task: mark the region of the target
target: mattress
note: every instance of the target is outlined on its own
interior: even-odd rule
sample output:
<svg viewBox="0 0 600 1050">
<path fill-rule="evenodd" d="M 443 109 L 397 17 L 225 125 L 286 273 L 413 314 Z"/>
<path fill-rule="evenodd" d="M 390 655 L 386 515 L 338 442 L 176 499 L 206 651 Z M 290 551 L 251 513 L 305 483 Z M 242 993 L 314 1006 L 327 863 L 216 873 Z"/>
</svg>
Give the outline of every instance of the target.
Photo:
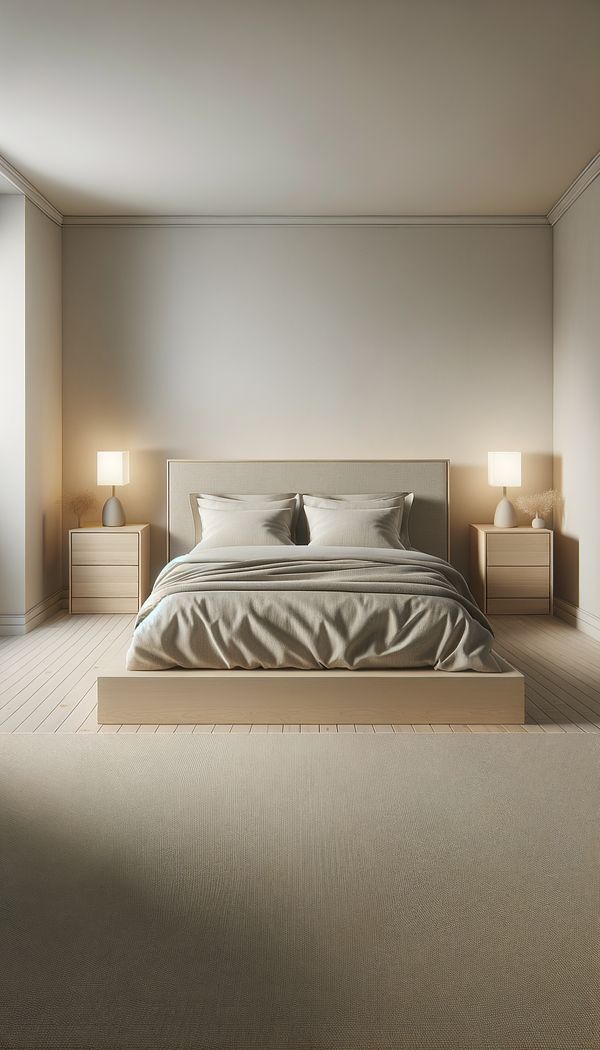
<svg viewBox="0 0 600 1050">
<path fill-rule="evenodd" d="M 493 636 L 490 625 L 476 605 L 461 574 L 443 559 L 412 550 L 392 550 L 376 548 L 312 547 L 256 547 L 196 548 L 187 555 L 174 559 L 161 572 L 150 595 L 139 612 L 126 664 L 128 670 L 201 669 L 341 669 L 346 670 L 431 668 L 444 671 L 472 671 L 495 673 L 505 671 L 509 666 L 493 653 Z"/>
</svg>

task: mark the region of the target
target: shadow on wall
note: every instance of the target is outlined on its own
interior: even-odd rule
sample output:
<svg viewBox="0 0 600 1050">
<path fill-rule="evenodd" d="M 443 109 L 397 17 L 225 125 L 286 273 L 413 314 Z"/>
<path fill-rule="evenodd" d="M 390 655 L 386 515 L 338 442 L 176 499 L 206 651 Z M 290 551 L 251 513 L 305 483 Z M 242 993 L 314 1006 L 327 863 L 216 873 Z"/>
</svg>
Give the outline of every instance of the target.
<svg viewBox="0 0 600 1050">
<path fill-rule="evenodd" d="M 167 460 L 171 458 L 189 458 L 189 450 L 178 448 L 166 449 L 137 449 L 132 460 L 131 483 L 122 491 L 121 496 L 125 509 L 127 521 L 131 523 L 140 523 L 149 522 L 151 526 L 151 573 L 152 583 L 166 563 L 167 537 L 166 521 L 167 513 Z"/>
<path fill-rule="evenodd" d="M 555 596 L 577 607 L 579 606 L 580 578 L 580 546 L 578 538 L 563 532 L 564 510 L 564 500 L 561 499 L 555 512 L 554 519 L 555 534 L 554 539 L 554 584 Z M 554 486 L 562 495 L 563 487 L 563 465 L 561 456 L 554 456 L 553 466 Z"/>
</svg>

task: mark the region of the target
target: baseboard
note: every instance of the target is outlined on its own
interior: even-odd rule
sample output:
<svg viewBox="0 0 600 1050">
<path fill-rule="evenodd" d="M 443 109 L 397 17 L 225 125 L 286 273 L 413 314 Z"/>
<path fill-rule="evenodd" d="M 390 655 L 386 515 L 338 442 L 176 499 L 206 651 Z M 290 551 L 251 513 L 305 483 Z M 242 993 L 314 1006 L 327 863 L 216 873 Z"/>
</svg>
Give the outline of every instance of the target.
<svg viewBox="0 0 600 1050">
<path fill-rule="evenodd" d="M 61 610 L 68 606 L 68 595 L 62 588 L 29 609 L 24 613 L 12 613 L 0 614 L 0 636 L 19 636 L 24 635 Z"/>
<path fill-rule="evenodd" d="M 600 642 L 600 617 L 579 608 L 564 600 L 554 597 L 554 611 L 555 615 L 584 633 Z"/>
</svg>

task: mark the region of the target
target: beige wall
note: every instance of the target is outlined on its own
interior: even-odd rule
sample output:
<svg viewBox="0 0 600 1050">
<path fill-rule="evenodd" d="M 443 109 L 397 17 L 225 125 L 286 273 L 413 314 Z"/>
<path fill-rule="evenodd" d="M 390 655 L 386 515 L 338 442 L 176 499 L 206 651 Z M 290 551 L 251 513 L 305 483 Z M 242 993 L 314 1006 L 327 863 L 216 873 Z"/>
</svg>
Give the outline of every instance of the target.
<svg viewBox="0 0 600 1050">
<path fill-rule="evenodd" d="M 596 179 L 554 226 L 554 424 L 555 484 L 564 494 L 564 505 L 556 539 L 556 591 L 558 596 L 584 613 L 581 625 L 600 631 L 600 467 L 600 179 Z"/>
<path fill-rule="evenodd" d="M 165 561 L 165 458 L 448 457 L 452 460 L 452 560 L 465 568 L 468 521 L 489 521 L 499 494 L 487 486 L 486 453 L 498 447 L 524 450 L 524 485 L 531 490 L 551 484 L 552 400 L 552 253 L 550 228 L 540 227 L 314 227 L 128 228 L 66 228 L 64 232 L 64 482 L 67 492 L 95 486 L 95 450 L 129 448 L 133 482 L 121 493 L 129 520 L 152 522 L 154 571 Z"/>
<path fill-rule="evenodd" d="M 25 213 L 23 196 L 1 194 L 0 199 L 0 344 L 1 366 L 0 397 L 0 475 L 2 484 L 0 503 L 0 630 L 12 625 L 13 616 L 25 610 L 25 304 Z"/>
<path fill-rule="evenodd" d="M 30 610 L 62 588 L 61 553 L 62 443 L 62 358 L 61 229 L 34 205 L 25 201 L 25 264 L 26 402 L 26 609 Z"/>
<path fill-rule="evenodd" d="M 0 200 L 0 352 L 2 356 L 2 381 L 0 385 L 0 465 L 2 480 L 2 498 L 0 502 L 0 633 L 21 633 L 39 621 L 51 604 L 60 601 L 62 588 L 61 555 L 61 482 L 62 460 L 61 395 L 61 230 L 22 195 L 1 195 Z"/>
</svg>

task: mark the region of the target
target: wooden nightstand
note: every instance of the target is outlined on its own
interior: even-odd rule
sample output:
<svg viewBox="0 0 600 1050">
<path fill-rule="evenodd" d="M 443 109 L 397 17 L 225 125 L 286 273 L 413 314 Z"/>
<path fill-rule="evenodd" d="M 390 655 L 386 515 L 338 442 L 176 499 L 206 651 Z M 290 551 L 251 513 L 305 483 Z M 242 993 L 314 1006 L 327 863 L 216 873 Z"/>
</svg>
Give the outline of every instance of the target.
<svg viewBox="0 0 600 1050">
<path fill-rule="evenodd" d="M 498 528 L 492 525 L 470 525 L 471 574 L 471 589 L 483 612 L 487 614 L 551 614 L 553 596 L 553 531 L 548 529 L 534 529 L 530 527 Z"/>
<path fill-rule="evenodd" d="M 149 565 L 150 527 L 147 523 L 114 528 L 99 526 L 87 527 L 69 530 L 69 613 L 136 613 L 150 591 Z"/>
</svg>

